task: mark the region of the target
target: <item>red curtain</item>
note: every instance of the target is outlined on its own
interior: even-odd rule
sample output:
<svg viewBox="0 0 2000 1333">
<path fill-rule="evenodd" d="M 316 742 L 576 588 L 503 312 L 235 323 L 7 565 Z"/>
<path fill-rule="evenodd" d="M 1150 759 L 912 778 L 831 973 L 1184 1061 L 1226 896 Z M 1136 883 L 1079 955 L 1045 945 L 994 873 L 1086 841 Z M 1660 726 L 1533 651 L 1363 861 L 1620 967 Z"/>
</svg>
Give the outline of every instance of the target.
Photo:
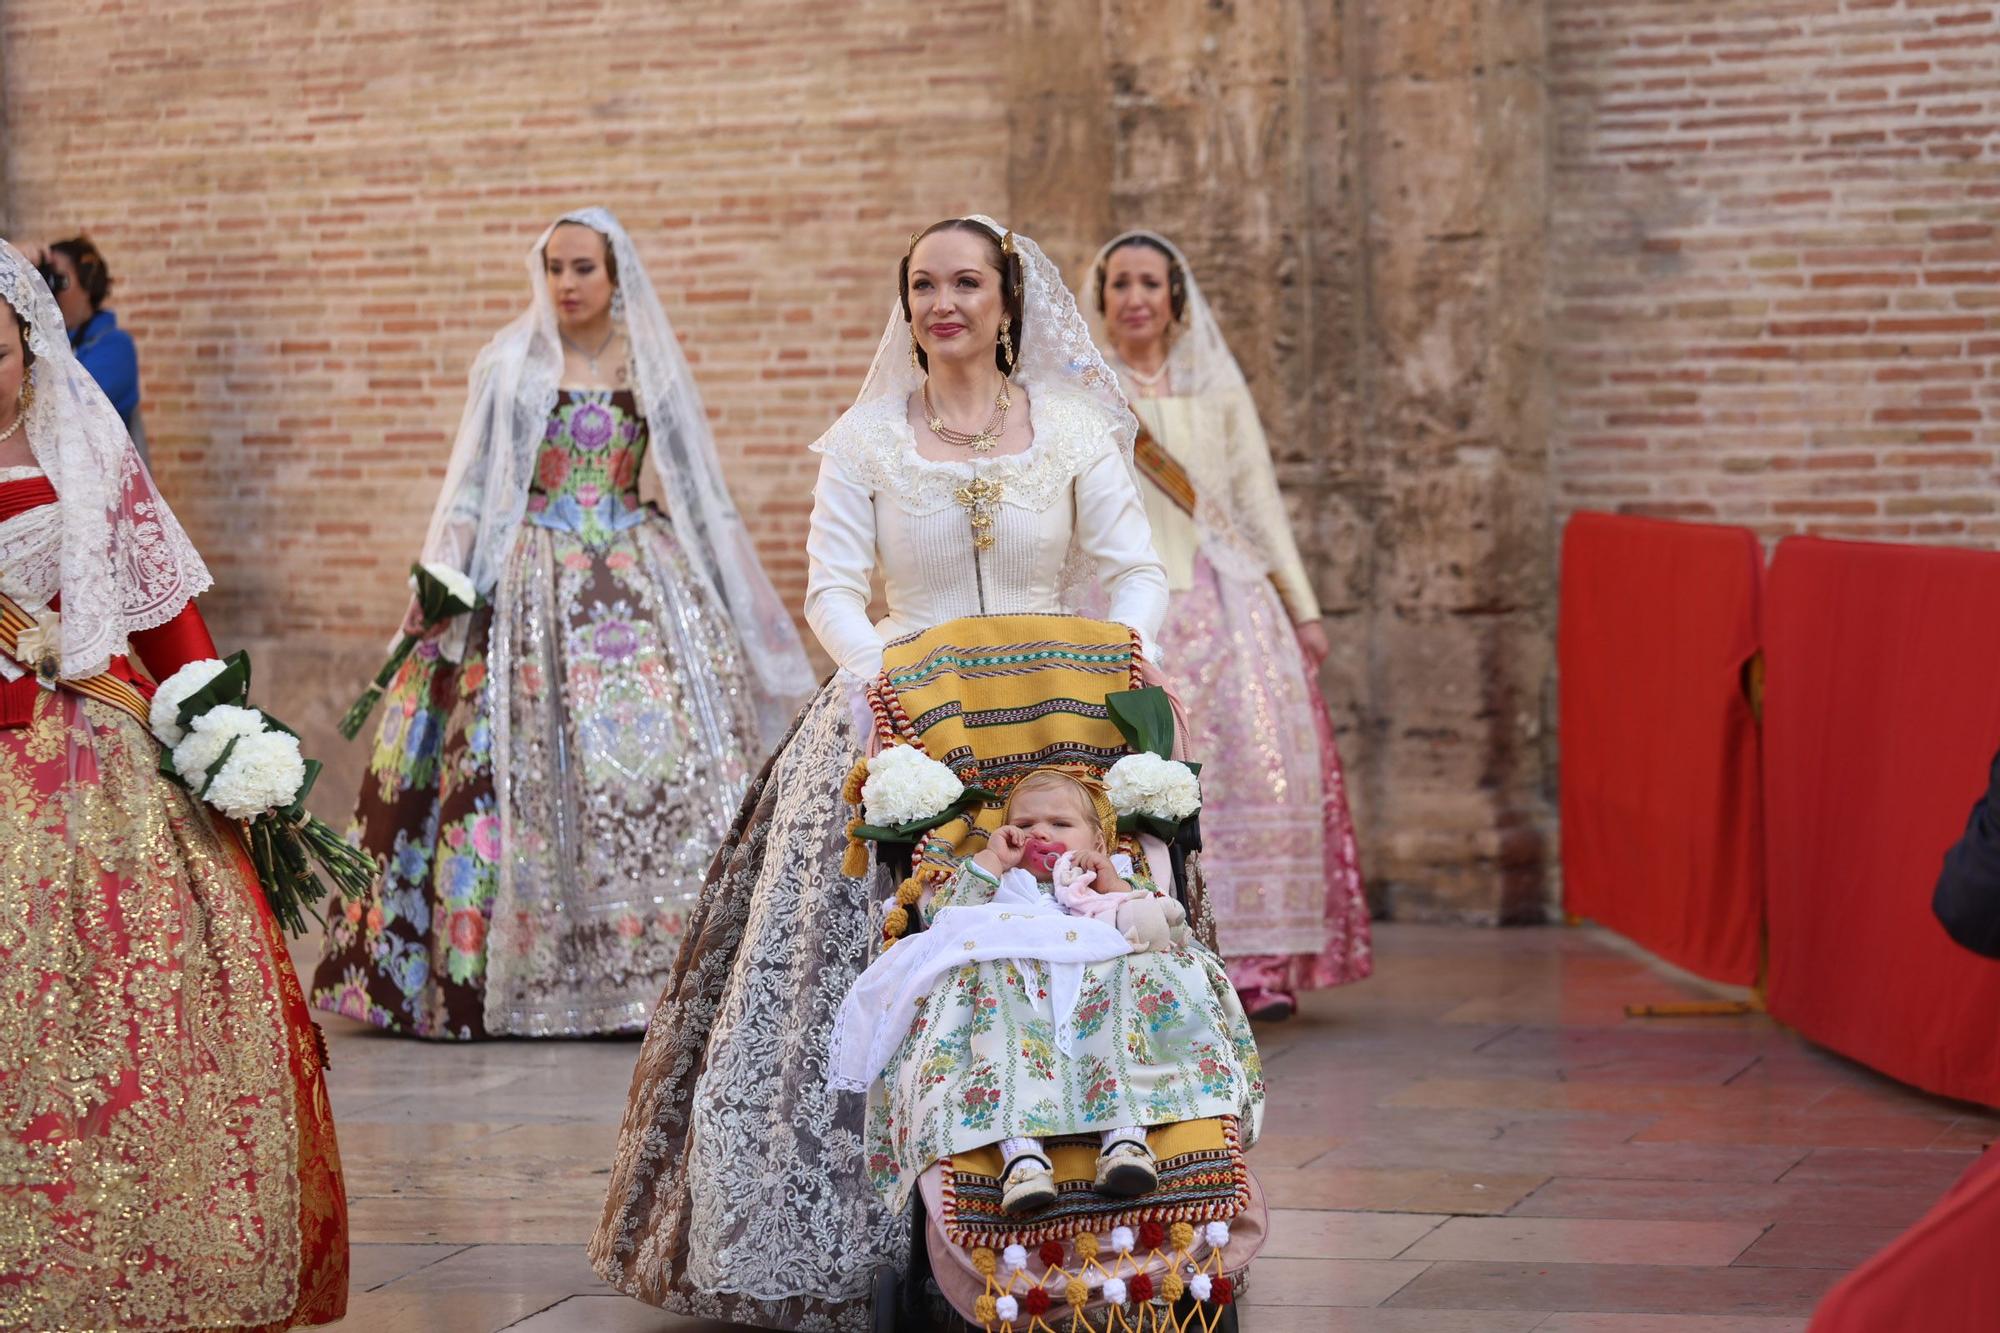
<svg viewBox="0 0 2000 1333">
<path fill-rule="evenodd" d="M 1561 759 L 1560 803 L 1565 907 L 1700 975 L 1742 985 L 1756 980 L 1764 912 L 1758 728 L 1742 687 L 1743 669 L 1758 649 L 1762 553 L 1757 539 L 1743 529 L 1584 513 L 1568 523 L 1563 541 L 1558 642 Z"/>
<path fill-rule="evenodd" d="M 1930 914 L 1930 897 L 1944 851 L 1962 832 L 1969 809 L 1985 789 L 1988 764 L 2000 742 L 2000 554 L 1800 538 L 1781 544 L 1771 571 L 1765 620 L 1767 675 L 1764 741 L 1770 954 L 1768 1003 L 1773 1014 L 1811 1039 L 1893 1076 L 1934 1092 L 2000 1105 L 2000 966 L 1955 946 Z"/>
<path fill-rule="evenodd" d="M 2000 1328 L 2000 1268 L 1993 1261 L 1994 1240 L 2000 1236 L 2000 1151 L 1987 1150 L 1938 1204 L 1908 1231 L 1844 1279 L 1820 1304 L 1808 1333 L 1886 1333 L 1891 1330 L 1931 1333 L 1986 1333 Z"/>
</svg>

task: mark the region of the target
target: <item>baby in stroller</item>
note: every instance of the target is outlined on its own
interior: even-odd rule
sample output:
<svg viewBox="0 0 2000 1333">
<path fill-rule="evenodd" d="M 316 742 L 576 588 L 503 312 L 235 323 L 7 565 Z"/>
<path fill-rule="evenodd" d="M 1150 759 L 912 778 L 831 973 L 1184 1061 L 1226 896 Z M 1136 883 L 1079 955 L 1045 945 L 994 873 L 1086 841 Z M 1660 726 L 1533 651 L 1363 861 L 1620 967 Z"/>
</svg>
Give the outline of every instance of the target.
<svg viewBox="0 0 2000 1333">
<path fill-rule="evenodd" d="M 1095 1134 L 1100 1144 L 1094 1187 L 1112 1197 L 1144 1195 L 1158 1178 L 1145 1127 L 1215 1116 L 1237 1117 L 1253 1141 L 1264 1096 L 1251 1030 L 1218 958 L 1188 937 L 1183 910 L 1117 849 L 1117 816 L 1101 784 L 1088 773 L 1054 765 L 1031 770 L 1011 788 L 1002 826 L 918 905 L 928 929 L 895 942 L 855 983 L 836 1023 L 829 1082 L 869 1093 L 867 1160 L 872 1181 L 898 1207 L 929 1163 L 990 1144 L 1001 1144 L 1004 1210 L 1024 1216 L 1055 1202 L 1059 1190 L 1044 1138 Z"/>
</svg>

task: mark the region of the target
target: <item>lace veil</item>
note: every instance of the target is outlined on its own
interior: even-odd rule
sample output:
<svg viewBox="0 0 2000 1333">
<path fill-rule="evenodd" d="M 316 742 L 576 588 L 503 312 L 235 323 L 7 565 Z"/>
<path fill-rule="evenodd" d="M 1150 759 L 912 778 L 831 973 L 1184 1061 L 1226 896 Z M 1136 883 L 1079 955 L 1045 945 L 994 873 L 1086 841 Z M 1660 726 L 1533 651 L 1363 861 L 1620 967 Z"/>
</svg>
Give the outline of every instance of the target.
<svg viewBox="0 0 2000 1333">
<path fill-rule="evenodd" d="M 463 569 L 482 594 L 493 595 L 524 516 L 533 470 L 564 367 L 555 311 L 543 268 L 543 251 L 555 227 L 569 221 L 587 226 L 604 236 L 616 263 L 619 315 L 630 351 L 634 393 L 649 425 L 649 458 L 675 529 L 695 571 L 712 585 L 726 607 L 745 648 L 761 731 L 767 743 L 775 740 L 816 684 L 791 617 L 765 575 L 748 532 L 728 492 L 706 415 L 684 354 L 631 238 L 610 211 L 595 206 L 565 214 L 542 233 L 526 256 L 531 304 L 491 340 L 475 360 L 467 403 L 422 556 Z M 462 632 L 444 646 L 449 657 L 463 652 Z"/>
<path fill-rule="evenodd" d="M 1258 580 L 1271 569 L 1260 535 L 1268 522 L 1246 500 L 1255 493 L 1276 492 L 1275 472 L 1247 383 L 1184 254 L 1168 238 L 1147 230 L 1130 230 L 1114 238 L 1096 253 L 1076 300 L 1108 362 L 1117 360 L 1100 306 L 1100 287 L 1109 253 L 1129 241 L 1142 238 L 1167 249 L 1182 279 L 1184 296 L 1177 332 L 1173 332 L 1165 368 L 1172 399 L 1185 408 L 1192 429 L 1224 445 L 1175 458 L 1188 470 L 1196 492 L 1195 522 L 1202 550 L 1217 571 L 1239 580 Z"/>
<path fill-rule="evenodd" d="M 27 342 L 35 360 L 29 372 L 33 398 L 25 428 L 32 455 L 60 498 L 59 570 L 50 582 L 61 591 L 61 677 L 78 680 L 104 671 L 112 656 L 127 651 L 126 636 L 167 623 L 212 583 L 211 576 L 177 519 L 157 492 L 113 406 L 73 354 L 55 299 L 31 262 L 12 247 L 0 241 L 0 294 L 29 323 Z M 36 557 L 24 552 L 0 551 L 0 561 Z M 36 581 L 36 571 L 21 571 L 30 583 Z"/>
</svg>

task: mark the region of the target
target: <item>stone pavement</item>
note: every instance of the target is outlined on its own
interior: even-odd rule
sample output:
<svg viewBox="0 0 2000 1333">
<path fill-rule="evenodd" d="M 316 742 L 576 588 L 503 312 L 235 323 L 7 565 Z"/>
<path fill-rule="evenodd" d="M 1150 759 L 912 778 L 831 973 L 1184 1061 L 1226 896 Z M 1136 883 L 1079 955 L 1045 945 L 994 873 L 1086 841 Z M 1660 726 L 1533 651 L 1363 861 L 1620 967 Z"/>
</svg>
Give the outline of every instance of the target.
<svg viewBox="0 0 2000 1333">
<path fill-rule="evenodd" d="M 1599 931 L 1386 925 L 1379 928 L 1377 978 L 1310 999 L 1298 1020 L 1260 1029 L 1272 1097 L 1253 1163 L 1274 1207 L 1272 1242 L 1255 1266 L 1243 1327 L 1255 1333 L 1780 1333 L 1802 1329 L 1818 1296 L 1931 1204 L 2000 1130 L 2000 1114 L 1915 1093 L 1809 1046 L 1765 1017 L 1626 1020 L 1623 1005 L 1712 995 Z M 505 1042 L 466 1047 L 410 1043 L 327 1018 L 334 1063 L 331 1082 L 352 1207 L 355 1272 L 347 1327 L 378 1333 L 691 1333 L 723 1326 L 672 1317 L 609 1291 L 590 1272 L 582 1247 L 597 1217 L 637 1042 Z"/>
</svg>

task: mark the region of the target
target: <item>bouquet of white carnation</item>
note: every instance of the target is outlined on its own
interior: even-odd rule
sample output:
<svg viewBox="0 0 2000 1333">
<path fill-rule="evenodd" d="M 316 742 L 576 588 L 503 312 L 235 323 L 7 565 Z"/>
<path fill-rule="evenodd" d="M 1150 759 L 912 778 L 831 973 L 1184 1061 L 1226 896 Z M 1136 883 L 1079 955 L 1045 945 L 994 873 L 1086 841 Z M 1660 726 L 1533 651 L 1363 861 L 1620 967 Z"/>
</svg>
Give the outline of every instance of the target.
<svg viewBox="0 0 2000 1333">
<path fill-rule="evenodd" d="M 296 735 L 268 728 L 265 716 L 255 709 L 221 705 L 193 719 L 189 732 L 172 753 L 173 766 L 191 791 L 232 819 L 249 820 L 295 803 L 307 771 Z"/>
<path fill-rule="evenodd" d="M 864 815 L 868 824 L 886 828 L 896 828 L 936 816 L 950 807 L 964 793 L 965 787 L 949 768 L 910 745 L 896 745 L 882 751 L 869 761 L 868 776 L 862 790 Z"/>
<path fill-rule="evenodd" d="M 1120 831 L 1148 833 L 1173 844 L 1201 807 L 1200 765 L 1172 759 L 1177 724 L 1166 691 L 1156 686 L 1112 693 L 1106 697 L 1107 712 L 1133 752 L 1116 761 L 1105 777 L 1106 794 L 1119 816 Z"/>
<path fill-rule="evenodd" d="M 409 583 L 417 601 L 426 632 L 445 621 L 475 609 L 479 600 L 469 577 L 449 565 L 432 562 L 412 566 Z M 338 729 L 344 738 L 351 740 L 358 734 L 375 706 L 419 641 L 420 636 L 406 633 L 398 639 L 384 665 L 343 717 Z"/>
<path fill-rule="evenodd" d="M 373 882 L 373 861 L 303 807 L 321 765 L 303 757 L 296 733 L 275 718 L 247 706 L 250 666 L 248 656 L 239 652 L 225 661 L 207 659 L 187 664 L 158 686 L 148 722 L 163 748 L 160 770 L 227 818 L 243 822 L 246 841 L 268 902 L 280 923 L 297 935 L 305 930 L 305 915 L 325 892 L 312 866 L 317 861 L 343 896 L 357 897 Z"/>
<path fill-rule="evenodd" d="M 1105 779 L 1105 792 L 1119 815 L 1143 815 L 1175 824 L 1197 811 L 1201 804 L 1199 780 L 1187 764 L 1148 753 L 1126 755 L 1113 765 Z"/>
</svg>

